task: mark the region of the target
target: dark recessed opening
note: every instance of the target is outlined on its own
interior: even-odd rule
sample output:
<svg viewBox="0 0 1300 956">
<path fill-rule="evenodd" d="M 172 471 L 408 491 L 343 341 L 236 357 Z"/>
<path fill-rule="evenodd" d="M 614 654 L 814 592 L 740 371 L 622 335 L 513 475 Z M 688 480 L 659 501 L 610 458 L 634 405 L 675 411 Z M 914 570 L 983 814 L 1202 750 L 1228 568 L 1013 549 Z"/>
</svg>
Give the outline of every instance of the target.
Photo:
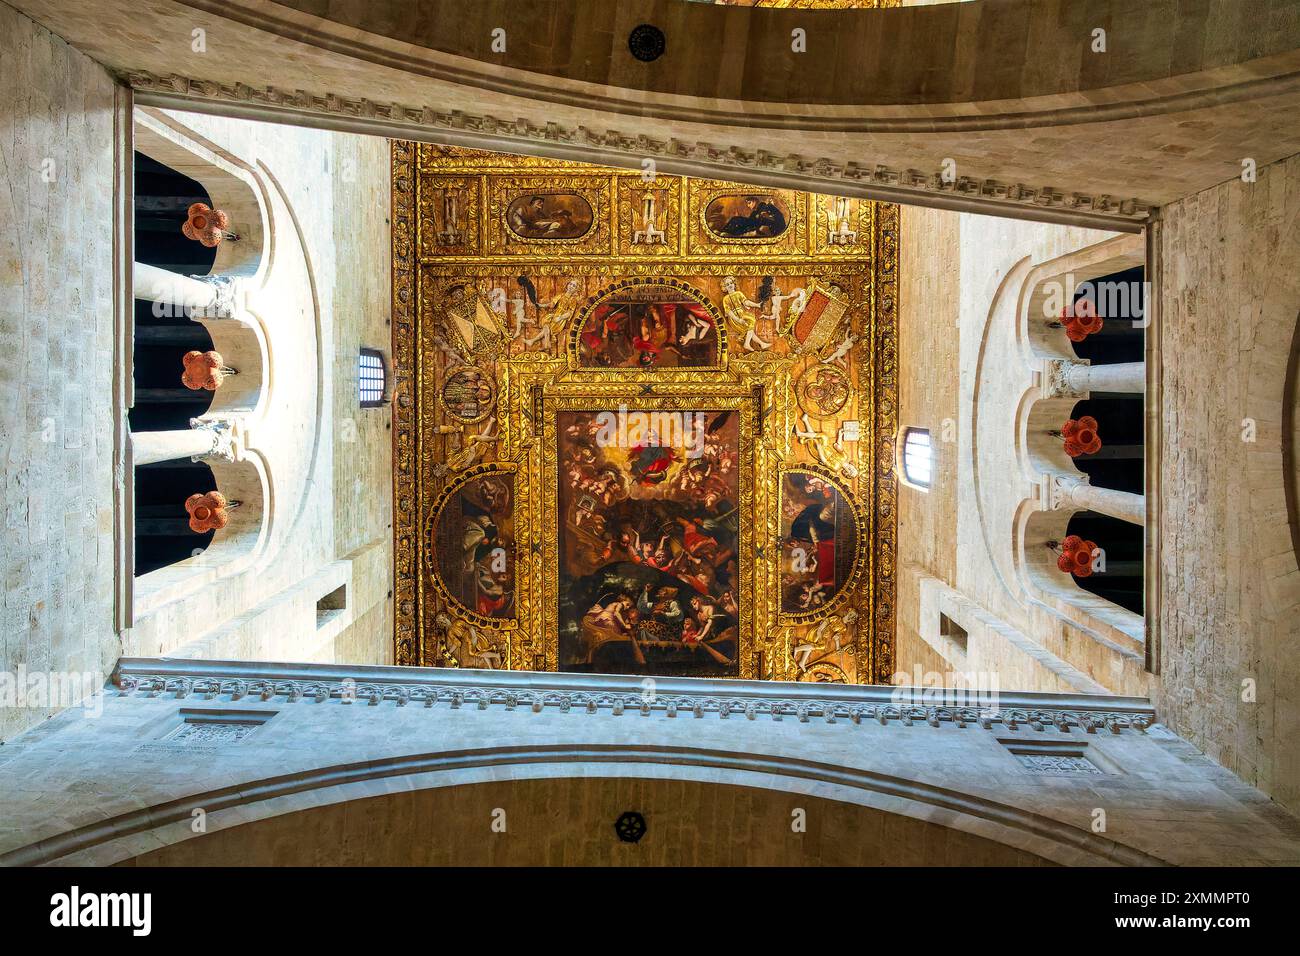
<svg viewBox="0 0 1300 956">
<path fill-rule="evenodd" d="M 949 638 L 958 644 L 963 653 L 967 651 L 968 641 L 968 631 L 941 612 L 939 633 L 941 637 Z"/>
<path fill-rule="evenodd" d="M 316 612 L 317 628 L 321 627 L 346 609 L 346 585 L 342 585 L 318 599 Z"/>
</svg>

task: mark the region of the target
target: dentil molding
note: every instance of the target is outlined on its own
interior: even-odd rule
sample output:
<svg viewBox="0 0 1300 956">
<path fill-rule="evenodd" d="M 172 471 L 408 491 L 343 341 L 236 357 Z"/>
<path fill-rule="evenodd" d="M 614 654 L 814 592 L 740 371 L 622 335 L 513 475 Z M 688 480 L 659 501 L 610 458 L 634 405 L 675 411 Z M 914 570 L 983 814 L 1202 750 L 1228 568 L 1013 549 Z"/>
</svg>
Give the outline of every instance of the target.
<svg viewBox="0 0 1300 956">
<path fill-rule="evenodd" d="M 1153 208 L 1136 198 L 1061 192 L 1052 188 L 907 169 L 832 160 L 676 139 L 660 140 L 613 130 L 497 117 L 327 94 L 199 79 L 178 75 L 135 70 L 122 73 L 120 78 L 134 90 L 139 102 L 184 108 L 182 102 L 253 106 L 263 119 L 274 119 L 270 112 L 332 117 L 355 129 L 390 127 L 385 135 L 544 155 L 556 158 L 639 167 L 645 158 L 664 161 L 663 172 L 728 178 L 727 170 L 747 170 L 771 177 L 771 183 L 818 192 L 844 192 L 884 201 L 904 201 L 917 196 L 946 196 L 954 207 L 1005 215 L 1137 232 Z"/>
</svg>

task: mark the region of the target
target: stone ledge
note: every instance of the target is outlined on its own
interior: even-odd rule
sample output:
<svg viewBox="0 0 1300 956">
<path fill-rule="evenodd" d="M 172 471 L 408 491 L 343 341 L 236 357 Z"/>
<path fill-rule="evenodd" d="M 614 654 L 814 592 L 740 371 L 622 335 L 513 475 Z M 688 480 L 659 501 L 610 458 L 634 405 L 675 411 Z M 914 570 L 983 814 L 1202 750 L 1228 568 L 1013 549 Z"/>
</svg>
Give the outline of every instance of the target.
<svg viewBox="0 0 1300 956">
<path fill-rule="evenodd" d="M 827 722 L 875 720 L 882 724 L 966 725 L 1045 728 L 1144 732 L 1156 722 L 1155 708 L 1145 698 L 1032 693 L 990 694 L 953 689 L 872 685 L 835 685 L 687 678 L 639 678 L 635 676 L 568 674 L 436 668 L 122 658 L 112 678 L 122 695 L 223 697 L 325 702 L 435 706 L 446 702 L 453 710 L 472 703 L 477 710 L 526 708 L 536 713 L 550 707 L 565 713 L 576 708 L 590 714 L 622 715 L 626 710 L 675 718 L 679 715 L 783 719 L 786 715 L 804 723 L 815 717 Z"/>
</svg>

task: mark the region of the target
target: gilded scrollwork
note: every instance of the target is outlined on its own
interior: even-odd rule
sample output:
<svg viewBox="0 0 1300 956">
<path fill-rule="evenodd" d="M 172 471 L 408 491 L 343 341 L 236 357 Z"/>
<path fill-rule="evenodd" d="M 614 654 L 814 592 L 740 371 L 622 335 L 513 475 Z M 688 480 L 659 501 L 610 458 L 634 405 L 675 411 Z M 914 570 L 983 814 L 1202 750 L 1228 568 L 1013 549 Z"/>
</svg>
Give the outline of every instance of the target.
<svg viewBox="0 0 1300 956">
<path fill-rule="evenodd" d="M 395 632 L 397 663 L 555 670 L 561 666 L 558 642 L 557 415 L 612 408 L 735 414 L 738 439 L 737 649 L 735 675 L 755 678 L 864 682 L 887 680 L 892 664 L 894 599 L 897 207 L 857 200 L 837 205 L 834 197 L 666 176 L 651 177 L 579 164 L 438 146 L 393 143 L 393 264 Z M 855 543 L 843 586 L 805 613 L 783 611 L 781 476 L 789 472 L 825 478 L 850 509 Z M 510 476 L 509 614 L 491 568 L 506 535 L 479 520 L 492 503 L 476 491 L 461 512 L 466 526 L 437 540 L 440 515 L 475 479 Z M 435 553 L 459 542 L 463 578 L 449 587 Z M 696 556 L 703 532 L 668 540 L 664 551 Z M 607 307 L 611 292 L 626 294 L 630 324 Z M 583 202 L 591 208 L 592 227 L 582 232 Z M 590 326 L 597 313 L 611 320 L 607 330 Z M 598 333 L 623 336 L 613 349 Z"/>
</svg>

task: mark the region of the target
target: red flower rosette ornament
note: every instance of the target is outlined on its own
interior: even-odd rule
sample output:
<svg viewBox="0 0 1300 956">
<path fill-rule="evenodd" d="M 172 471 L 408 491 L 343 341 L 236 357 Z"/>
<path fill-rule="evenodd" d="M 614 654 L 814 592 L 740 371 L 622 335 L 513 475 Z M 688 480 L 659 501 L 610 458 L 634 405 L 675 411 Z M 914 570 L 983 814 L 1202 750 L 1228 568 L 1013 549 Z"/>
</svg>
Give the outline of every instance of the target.
<svg viewBox="0 0 1300 956">
<path fill-rule="evenodd" d="M 1082 342 L 1087 336 L 1100 332 L 1103 326 L 1103 319 L 1097 314 L 1095 305 L 1092 300 L 1082 299 L 1063 309 L 1061 317 L 1061 322 L 1071 342 Z"/>
<path fill-rule="evenodd" d="M 211 351 L 202 352 L 193 350 L 186 353 L 182 358 L 184 369 L 181 382 L 189 389 L 214 391 L 220 386 L 225 376 L 232 372 L 223 365 L 222 357 L 219 352 Z"/>
<path fill-rule="evenodd" d="M 214 491 L 209 493 L 192 495 L 185 501 L 185 508 L 189 516 L 189 528 L 196 533 L 202 533 L 223 529 L 228 524 L 229 518 L 228 509 L 230 505 L 225 496 L 218 492 Z"/>
<path fill-rule="evenodd" d="M 1091 416 L 1083 416 L 1077 420 L 1071 419 L 1065 422 L 1060 433 L 1064 441 L 1064 450 L 1072 459 L 1085 454 L 1095 454 L 1101 450 L 1102 443 L 1098 433 L 1098 422 Z"/>
<path fill-rule="evenodd" d="M 1061 550 L 1057 559 L 1057 566 L 1060 571 L 1082 578 L 1089 577 L 1093 572 L 1092 566 L 1094 553 L 1097 549 L 1096 544 L 1077 535 L 1069 535 L 1061 543 Z"/>
<path fill-rule="evenodd" d="M 203 203 L 194 203 L 187 209 L 187 219 L 180 229 L 185 237 L 199 242 L 206 247 L 217 247 L 227 236 L 225 230 L 229 223 L 228 215 L 223 211 L 214 209 Z"/>
</svg>

